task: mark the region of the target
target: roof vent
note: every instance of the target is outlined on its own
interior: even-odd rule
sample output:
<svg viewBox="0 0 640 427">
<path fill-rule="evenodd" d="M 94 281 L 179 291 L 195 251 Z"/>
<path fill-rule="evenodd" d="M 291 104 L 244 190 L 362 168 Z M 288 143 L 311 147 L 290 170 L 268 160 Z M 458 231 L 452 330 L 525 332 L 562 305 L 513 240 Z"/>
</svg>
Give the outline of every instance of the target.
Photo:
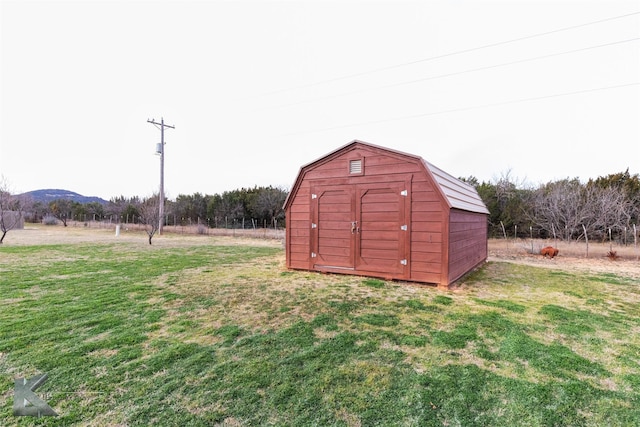
<svg viewBox="0 0 640 427">
<path fill-rule="evenodd" d="M 358 159 L 356 160 L 350 160 L 349 165 L 349 173 L 352 174 L 362 174 L 362 159 Z"/>
</svg>

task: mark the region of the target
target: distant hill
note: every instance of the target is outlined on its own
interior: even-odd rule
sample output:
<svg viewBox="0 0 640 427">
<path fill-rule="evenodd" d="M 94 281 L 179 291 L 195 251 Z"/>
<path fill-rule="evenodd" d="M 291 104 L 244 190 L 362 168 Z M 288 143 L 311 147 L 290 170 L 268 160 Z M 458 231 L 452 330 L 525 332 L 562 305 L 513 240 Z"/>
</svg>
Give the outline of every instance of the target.
<svg viewBox="0 0 640 427">
<path fill-rule="evenodd" d="M 62 199 L 68 199 L 83 204 L 94 202 L 105 204 L 109 202 L 99 197 L 88 196 L 84 196 L 71 191 L 58 189 L 42 189 L 40 190 L 36 190 L 24 193 L 24 195 L 27 195 L 33 198 L 33 200 L 37 202 L 48 203 L 55 200 Z"/>
</svg>

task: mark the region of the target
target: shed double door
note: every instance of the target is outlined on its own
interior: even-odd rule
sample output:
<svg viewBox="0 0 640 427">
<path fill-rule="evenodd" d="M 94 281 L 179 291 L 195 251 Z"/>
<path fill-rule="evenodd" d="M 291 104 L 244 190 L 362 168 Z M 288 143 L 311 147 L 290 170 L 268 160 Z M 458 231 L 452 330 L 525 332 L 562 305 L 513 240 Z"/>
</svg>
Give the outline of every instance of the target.
<svg viewBox="0 0 640 427">
<path fill-rule="evenodd" d="M 364 273 L 378 273 L 382 276 L 402 277 L 406 271 L 407 261 L 408 226 L 406 213 L 410 208 L 409 196 L 406 190 L 407 186 L 405 182 L 376 183 L 329 185 L 318 184 L 312 186 L 311 233 L 311 263 L 313 269 L 324 270 L 351 270 Z"/>
</svg>

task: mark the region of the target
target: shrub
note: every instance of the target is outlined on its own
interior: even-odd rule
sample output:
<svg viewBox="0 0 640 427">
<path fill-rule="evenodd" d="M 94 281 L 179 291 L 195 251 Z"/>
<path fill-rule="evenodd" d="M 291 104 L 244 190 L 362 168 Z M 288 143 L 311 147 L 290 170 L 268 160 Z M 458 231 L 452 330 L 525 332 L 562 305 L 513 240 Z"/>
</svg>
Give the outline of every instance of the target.
<svg viewBox="0 0 640 427">
<path fill-rule="evenodd" d="M 58 219 L 52 216 L 46 216 L 42 219 L 42 223 L 45 225 L 57 225 L 58 223 Z"/>
</svg>

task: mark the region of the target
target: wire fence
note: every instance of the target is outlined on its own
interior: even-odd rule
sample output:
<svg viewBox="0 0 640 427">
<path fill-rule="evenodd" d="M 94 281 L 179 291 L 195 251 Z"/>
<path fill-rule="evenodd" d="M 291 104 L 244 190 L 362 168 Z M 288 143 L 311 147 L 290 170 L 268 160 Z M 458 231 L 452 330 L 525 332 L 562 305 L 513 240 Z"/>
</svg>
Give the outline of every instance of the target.
<svg viewBox="0 0 640 427">
<path fill-rule="evenodd" d="M 203 224 L 195 224 L 191 225 L 163 225 L 163 232 L 167 233 L 189 235 L 225 236 L 236 237 L 282 240 L 286 238 L 286 230 L 280 227 L 254 228 L 221 228 L 209 227 Z M 74 221 L 67 221 L 68 227 L 79 227 L 101 229 L 111 229 L 115 230 L 118 225 L 122 231 L 144 231 L 146 227 L 144 224 L 134 223 L 117 223 L 109 220 L 103 221 Z"/>
</svg>

